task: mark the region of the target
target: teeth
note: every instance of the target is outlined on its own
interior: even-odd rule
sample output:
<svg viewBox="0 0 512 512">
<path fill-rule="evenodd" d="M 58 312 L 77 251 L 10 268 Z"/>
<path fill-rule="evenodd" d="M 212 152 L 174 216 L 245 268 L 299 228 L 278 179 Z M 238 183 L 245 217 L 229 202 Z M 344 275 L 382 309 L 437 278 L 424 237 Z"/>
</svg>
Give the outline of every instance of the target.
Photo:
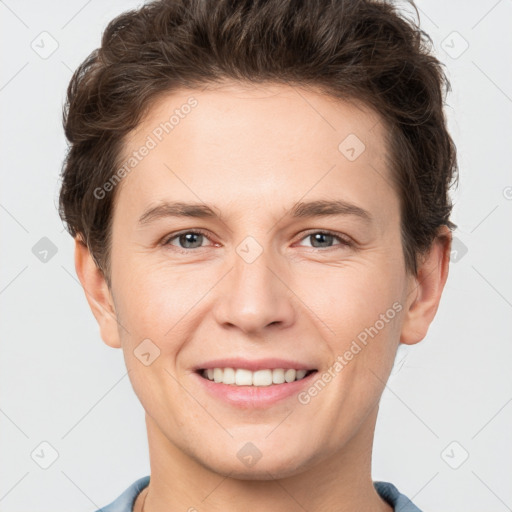
<svg viewBox="0 0 512 512">
<path fill-rule="evenodd" d="M 272 384 L 272 370 L 261 370 L 255 371 L 252 375 L 252 386 L 268 386 Z"/>
<path fill-rule="evenodd" d="M 272 372 L 272 382 L 275 384 L 281 384 L 285 382 L 285 371 L 282 369 L 274 369 Z"/>
<path fill-rule="evenodd" d="M 219 368 L 215 368 L 214 371 L 213 376 L 213 380 L 218 383 L 223 381 L 223 370 Z"/>
<path fill-rule="evenodd" d="M 236 374 L 233 368 L 225 368 L 223 372 L 222 382 L 225 384 L 235 384 L 236 382 Z"/>
<path fill-rule="evenodd" d="M 289 383 L 294 381 L 296 377 L 296 370 L 292 369 L 287 369 L 289 370 L 286 370 L 284 375 L 285 379 L 285 381 Z"/>
<path fill-rule="evenodd" d="M 266 369 L 253 372 L 246 369 L 220 368 L 209 369 L 202 371 L 202 376 L 214 382 L 242 386 L 255 386 L 259 387 L 292 382 L 296 380 L 302 380 L 305 376 L 308 370 L 282 369 Z"/>
<path fill-rule="evenodd" d="M 244 369 L 237 369 L 235 372 L 235 384 L 239 386 L 244 385 L 251 385 L 253 384 L 252 379 L 252 372 L 248 370 Z M 220 372 L 223 372 L 223 369 L 219 369 Z"/>
</svg>

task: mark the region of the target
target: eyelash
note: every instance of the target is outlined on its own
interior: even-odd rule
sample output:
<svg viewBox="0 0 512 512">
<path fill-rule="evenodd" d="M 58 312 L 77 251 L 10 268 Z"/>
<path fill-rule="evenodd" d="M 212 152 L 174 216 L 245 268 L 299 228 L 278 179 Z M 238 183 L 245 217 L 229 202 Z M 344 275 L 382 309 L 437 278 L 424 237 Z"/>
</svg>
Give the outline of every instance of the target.
<svg viewBox="0 0 512 512">
<path fill-rule="evenodd" d="M 332 236 L 339 241 L 341 246 L 349 247 L 353 247 L 354 243 L 347 237 L 335 232 L 328 230 L 311 230 L 313 231 L 306 232 L 299 241 L 300 241 L 314 234 L 324 234 Z M 163 246 L 171 246 L 170 242 L 179 237 L 186 234 L 201 234 L 211 241 L 207 233 L 201 229 L 197 229 L 193 230 L 190 230 L 174 233 L 165 239 L 162 243 Z M 172 246 L 173 250 L 182 253 L 189 253 L 192 251 L 197 251 L 203 247 L 188 249 Z M 318 248 L 311 247 L 313 250 L 324 252 L 331 249 L 337 248 L 336 247 Z"/>
</svg>

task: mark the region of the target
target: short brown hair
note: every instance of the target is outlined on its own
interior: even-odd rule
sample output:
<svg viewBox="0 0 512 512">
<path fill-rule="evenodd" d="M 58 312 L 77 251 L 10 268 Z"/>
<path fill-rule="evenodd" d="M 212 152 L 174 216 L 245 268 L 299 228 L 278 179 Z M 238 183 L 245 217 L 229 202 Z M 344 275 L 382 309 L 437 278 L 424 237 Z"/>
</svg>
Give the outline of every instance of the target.
<svg viewBox="0 0 512 512">
<path fill-rule="evenodd" d="M 81 235 L 110 286 L 110 243 L 115 189 L 100 200 L 93 192 L 110 179 L 118 166 L 125 136 L 136 127 L 157 97 L 183 87 L 192 88 L 229 80 L 257 83 L 282 83 L 315 88 L 335 98 L 359 100 L 377 111 L 388 127 L 391 175 L 400 199 L 402 245 L 407 271 L 417 275 L 417 257 L 430 247 L 441 225 L 457 228 L 449 219 L 452 208 L 448 190 L 458 175 L 455 146 L 447 130 L 443 107 L 444 96 L 451 88 L 440 63 L 430 52 L 432 41 L 414 21 L 400 14 L 395 6 L 385 1 L 369 0 L 156 0 L 119 16 L 110 22 L 103 34 L 101 44 L 76 70 L 69 84 L 63 118 L 69 148 L 62 171 L 59 212 L 71 236 Z"/>
</svg>

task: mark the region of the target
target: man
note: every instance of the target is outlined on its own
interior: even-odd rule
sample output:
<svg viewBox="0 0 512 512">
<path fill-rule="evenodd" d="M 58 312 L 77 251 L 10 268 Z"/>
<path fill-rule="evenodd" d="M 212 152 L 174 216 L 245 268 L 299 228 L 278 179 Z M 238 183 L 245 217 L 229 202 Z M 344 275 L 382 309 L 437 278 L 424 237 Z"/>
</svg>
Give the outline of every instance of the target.
<svg viewBox="0 0 512 512">
<path fill-rule="evenodd" d="M 340 511 L 419 511 L 392 483 L 371 480 L 371 453 L 379 402 L 399 345 L 421 342 L 436 313 L 448 273 L 451 233 L 449 187 L 456 171 L 455 149 L 443 116 L 443 87 L 447 85 L 439 63 L 429 54 L 424 34 L 390 5 L 374 1 L 241 1 L 159 0 L 115 18 L 106 29 L 101 45 L 74 74 L 68 92 L 65 127 L 70 146 L 63 173 L 60 212 L 76 242 L 75 266 L 105 344 L 122 349 L 132 385 L 145 410 L 152 474 L 136 481 L 104 511 L 160 512 L 173 510 Z"/>
</svg>

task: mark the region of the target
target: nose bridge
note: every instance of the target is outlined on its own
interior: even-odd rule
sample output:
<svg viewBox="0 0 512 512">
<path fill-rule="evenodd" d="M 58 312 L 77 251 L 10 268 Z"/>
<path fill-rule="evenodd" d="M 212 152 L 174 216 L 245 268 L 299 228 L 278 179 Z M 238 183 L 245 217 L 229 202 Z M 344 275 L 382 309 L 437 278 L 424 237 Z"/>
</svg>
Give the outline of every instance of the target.
<svg viewBox="0 0 512 512">
<path fill-rule="evenodd" d="M 294 320 L 294 309 L 290 301 L 291 295 L 286 285 L 284 276 L 279 276 L 282 266 L 277 255 L 273 254 L 270 242 L 264 244 L 249 235 L 235 248 L 231 261 L 232 269 L 226 277 L 224 284 L 217 298 L 216 317 L 220 324 L 236 326 L 245 332 L 256 332 L 272 324 L 283 326 L 289 325 Z"/>
</svg>

